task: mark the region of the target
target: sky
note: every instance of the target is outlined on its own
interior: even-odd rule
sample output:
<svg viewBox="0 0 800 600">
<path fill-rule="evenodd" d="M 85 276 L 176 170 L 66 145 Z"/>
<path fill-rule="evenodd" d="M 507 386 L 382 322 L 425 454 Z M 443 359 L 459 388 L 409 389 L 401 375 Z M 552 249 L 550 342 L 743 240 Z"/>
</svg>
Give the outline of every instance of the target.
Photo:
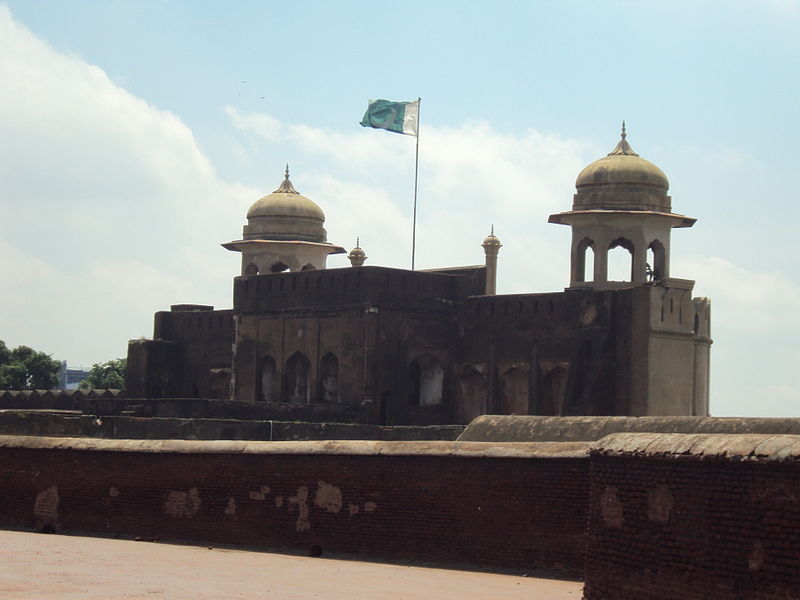
<svg viewBox="0 0 800 600">
<path fill-rule="evenodd" d="M 674 211 L 699 219 L 693 228 L 673 231 L 671 275 L 696 281 L 694 294 L 712 299 L 711 413 L 718 416 L 800 416 L 800 380 L 793 375 L 800 362 L 800 285 L 797 172 L 800 141 L 800 0 L 539 1 L 407 2 L 385 6 L 371 2 L 112 0 L 0 0 L 0 336 L 10 347 L 25 344 L 80 367 L 126 355 L 128 339 L 152 336 L 153 313 L 178 303 L 201 303 L 229 309 L 240 257 L 219 244 L 240 238 L 248 206 L 278 187 L 287 161 L 295 188 L 324 208 L 329 241 L 350 249 L 358 236 L 371 264 L 409 268 L 415 138 L 358 126 L 369 98 L 421 99 L 417 268 L 483 263 L 482 241 L 493 224 L 501 243 L 498 293 L 554 292 L 568 286 L 570 229 L 546 223 L 549 214 L 570 209 L 576 174 L 615 147 L 624 118 L 632 148 L 668 174 Z M 349 266 L 344 254 L 329 258 L 330 268 Z"/>
</svg>

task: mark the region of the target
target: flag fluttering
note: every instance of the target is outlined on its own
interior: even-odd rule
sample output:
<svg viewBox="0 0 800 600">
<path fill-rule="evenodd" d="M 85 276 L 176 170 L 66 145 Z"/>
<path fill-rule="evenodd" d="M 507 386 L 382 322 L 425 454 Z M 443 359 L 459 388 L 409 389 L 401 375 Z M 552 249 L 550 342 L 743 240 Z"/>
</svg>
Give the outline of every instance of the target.
<svg viewBox="0 0 800 600">
<path fill-rule="evenodd" d="M 360 123 L 362 126 L 382 129 L 406 135 L 418 136 L 418 129 L 420 101 L 406 102 L 395 102 L 382 99 L 368 101 L 369 105 Z"/>
</svg>

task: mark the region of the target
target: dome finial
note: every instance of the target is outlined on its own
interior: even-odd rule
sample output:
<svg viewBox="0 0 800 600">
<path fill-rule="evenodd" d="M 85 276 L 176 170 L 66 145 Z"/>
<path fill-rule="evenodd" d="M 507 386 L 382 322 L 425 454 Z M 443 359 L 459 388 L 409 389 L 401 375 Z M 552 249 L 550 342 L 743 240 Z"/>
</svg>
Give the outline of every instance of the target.
<svg viewBox="0 0 800 600">
<path fill-rule="evenodd" d="M 348 255 L 352 267 L 361 267 L 364 263 L 367 258 L 366 254 L 360 247 L 360 240 L 358 236 L 357 238 L 356 247 L 352 249 Z"/>
<path fill-rule="evenodd" d="M 272 193 L 286 193 L 299 194 L 294 188 L 289 178 L 289 165 L 287 162 L 285 170 L 285 178 L 279 187 Z"/>
<path fill-rule="evenodd" d="M 626 139 L 626 127 L 625 122 L 623 119 L 621 134 L 621 138 L 617 145 L 607 156 L 623 155 L 634 156 L 640 156 L 634 152 L 629 144 Z"/>
<path fill-rule="evenodd" d="M 624 139 L 626 138 L 626 129 L 625 120 L 623 120 L 622 123 L 621 138 Z M 287 173 L 288 171 L 288 164 L 287 166 Z"/>
</svg>

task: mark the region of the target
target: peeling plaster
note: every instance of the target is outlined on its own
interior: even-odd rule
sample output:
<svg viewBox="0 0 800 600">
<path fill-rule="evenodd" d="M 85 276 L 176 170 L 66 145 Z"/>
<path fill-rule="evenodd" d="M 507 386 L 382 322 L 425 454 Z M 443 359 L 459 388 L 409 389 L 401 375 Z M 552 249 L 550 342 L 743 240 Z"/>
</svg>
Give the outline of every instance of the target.
<svg viewBox="0 0 800 600">
<path fill-rule="evenodd" d="M 197 488 L 192 488 L 187 491 L 177 490 L 170 491 L 166 501 L 165 501 L 163 509 L 167 515 L 178 518 L 191 518 L 197 513 L 201 505 L 201 500 L 199 496 Z"/>
<path fill-rule="evenodd" d="M 234 498 L 229 497 L 228 502 L 224 511 L 224 514 L 231 516 L 236 515 L 236 503 Z"/>
<path fill-rule="evenodd" d="M 296 523 L 296 530 L 299 532 L 304 532 L 310 530 L 309 509 L 307 502 L 309 493 L 307 486 L 302 486 L 298 488 L 296 495 L 288 498 L 289 505 L 297 505 L 298 509 L 298 517 Z"/>
<path fill-rule="evenodd" d="M 112 497 L 116 497 L 119 496 L 119 490 L 118 488 L 114 486 L 110 486 L 109 488 L 108 495 Z"/>
<path fill-rule="evenodd" d="M 58 520 L 58 510 L 60 499 L 57 486 L 51 486 L 37 495 L 33 510 L 37 522 L 37 526 L 50 525 L 55 526 Z"/>
<path fill-rule="evenodd" d="M 314 502 L 317 507 L 324 509 L 332 513 L 339 513 L 342 507 L 342 494 L 339 488 L 323 481 L 318 481 L 318 488 L 315 497 Z"/>
<path fill-rule="evenodd" d="M 624 521 L 623 506 L 618 497 L 618 491 L 616 487 L 612 486 L 606 486 L 603 490 L 600 497 L 600 507 L 603 520 L 606 526 L 610 528 L 622 528 Z"/>
<path fill-rule="evenodd" d="M 348 504 L 348 514 L 352 516 L 357 515 L 360 509 L 359 505 L 355 504 Z"/>
<path fill-rule="evenodd" d="M 666 485 L 661 485 L 648 491 L 648 520 L 665 524 L 669 522 L 671 513 L 674 505 L 674 499 L 670 488 Z"/>
<path fill-rule="evenodd" d="M 278 508 L 282 506 L 283 504 L 283 496 L 276 496 L 275 499 L 275 504 Z"/>
<path fill-rule="evenodd" d="M 254 490 L 249 492 L 249 498 L 252 500 L 265 500 L 267 495 L 271 492 L 269 486 L 261 486 L 259 490 Z"/>
<path fill-rule="evenodd" d="M 378 505 L 374 502 L 372 501 L 368 501 L 364 503 L 364 508 L 363 508 L 365 512 L 372 512 L 376 510 Z"/>
</svg>

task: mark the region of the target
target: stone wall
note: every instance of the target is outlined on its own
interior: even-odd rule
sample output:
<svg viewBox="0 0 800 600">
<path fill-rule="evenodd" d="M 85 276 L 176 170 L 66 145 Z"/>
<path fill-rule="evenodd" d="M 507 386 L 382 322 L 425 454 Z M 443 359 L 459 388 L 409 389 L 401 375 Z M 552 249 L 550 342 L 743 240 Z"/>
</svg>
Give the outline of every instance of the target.
<svg viewBox="0 0 800 600">
<path fill-rule="evenodd" d="M 590 463 L 590 518 L 584 600 L 782 600 L 800 597 L 800 436 L 766 435 L 661 434 L 629 433 L 607 436 L 593 447 Z"/>
<path fill-rule="evenodd" d="M 193 541 L 205 544 L 236 544 L 306 553 L 342 554 L 365 559 L 411 560 L 450 565 L 521 570 L 546 569 L 579 576 L 582 571 L 587 513 L 588 466 L 585 444 L 483 444 L 379 442 L 243 442 L 127 441 L 0 436 L 0 527 Z"/>
<path fill-rule="evenodd" d="M 275 441 L 310 440 L 372 440 L 403 441 L 454 440 L 462 430 L 462 426 L 384 426 L 360 424 L 295 422 L 291 421 L 169 418 L 154 417 L 146 418 L 123 416 L 100 416 L 84 415 L 69 411 L 24 411 L 0 410 L 0 435 L 88 437 L 93 438 L 122 439 L 249 440 Z"/>
</svg>

